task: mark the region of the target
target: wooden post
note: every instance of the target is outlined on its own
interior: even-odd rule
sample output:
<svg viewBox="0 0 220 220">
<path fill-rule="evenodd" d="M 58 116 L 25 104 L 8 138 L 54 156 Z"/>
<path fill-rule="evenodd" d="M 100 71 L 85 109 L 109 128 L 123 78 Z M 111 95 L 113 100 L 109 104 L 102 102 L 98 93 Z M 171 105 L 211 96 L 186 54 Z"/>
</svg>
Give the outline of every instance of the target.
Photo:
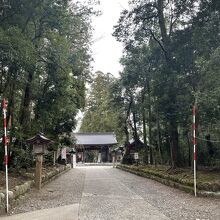
<svg viewBox="0 0 220 220">
<path fill-rule="evenodd" d="M 43 155 L 41 154 L 37 154 L 36 157 L 36 163 L 35 178 L 35 185 L 38 190 L 42 189 L 41 188 L 42 178 L 42 169 Z"/>
<path fill-rule="evenodd" d="M 116 154 L 115 152 L 112 156 L 113 168 L 117 167 L 115 166 L 116 158 Z"/>
</svg>

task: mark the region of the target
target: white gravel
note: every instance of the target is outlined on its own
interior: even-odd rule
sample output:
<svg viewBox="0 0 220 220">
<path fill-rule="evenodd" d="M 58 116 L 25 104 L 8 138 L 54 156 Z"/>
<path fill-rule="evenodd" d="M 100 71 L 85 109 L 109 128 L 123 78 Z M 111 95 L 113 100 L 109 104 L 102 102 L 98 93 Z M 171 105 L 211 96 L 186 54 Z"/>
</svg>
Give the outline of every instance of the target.
<svg viewBox="0 0 220 220">
<path fill-rule="evenodd" d="M 79 204 L 79 219 L 87 220 L 98 219 L 102 220 L 109 219 L 113 220 L 118 219 L 136 219 L 141 220 L 156 219 L 160 220 L 164 219 L 211 220 L 220 220 L 220 200 L 212 198 L 196 198 L 192 195 L 186 193 L 161 184 L 155 181 L 140 177 L 114 168 L 104 167 L 83 167 L 74 169 L 62 175 L 44 187 L 40 192 L 33 190 L 26 196 L 25 200 L 12 211 L 14 214 L 24 212 L 61 206 L 75 204 Z"/>
</svg>

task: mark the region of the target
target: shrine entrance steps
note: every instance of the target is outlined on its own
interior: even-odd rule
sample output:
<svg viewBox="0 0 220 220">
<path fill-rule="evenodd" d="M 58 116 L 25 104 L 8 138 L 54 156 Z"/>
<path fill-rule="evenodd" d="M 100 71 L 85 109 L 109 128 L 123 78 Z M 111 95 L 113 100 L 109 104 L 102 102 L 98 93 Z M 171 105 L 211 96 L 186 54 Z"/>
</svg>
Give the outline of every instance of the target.
<svg viewBox="0 0 220 220">
<path fill-rule="evenodd" d="M 80 167 L 93 166 L 113 166 L 113 163 L 77 163 L 76 167 Z"/>
</svg>

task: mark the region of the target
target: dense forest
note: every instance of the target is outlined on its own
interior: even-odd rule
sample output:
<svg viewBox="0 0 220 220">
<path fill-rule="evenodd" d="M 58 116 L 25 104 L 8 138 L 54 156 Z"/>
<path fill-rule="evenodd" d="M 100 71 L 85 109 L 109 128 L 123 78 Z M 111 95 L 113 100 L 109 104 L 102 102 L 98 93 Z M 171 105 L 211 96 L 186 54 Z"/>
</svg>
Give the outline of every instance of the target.
<svg viewBox="0 0 220 220">
<path fill-rule="evenodd" d="M 220 1 L 216 0 L 132 0 L 129 4 L 129 9 L 122 11 L 119 21 L 115 26 L 113 36 L 124 45 L 124 52 L 121 62 L 123 69 L 118 78 L 98 72 L 94 80 L 90 94 L 87 100 L 85 116 L 82 123 L 81 131 L 108 131 L 112 130 L 117 134 L 119 142 L 126 147 L 131 138 L 137 143 L 143 142 L 145 147 L 142 151 L 142 161 L 147 164 L 166 164 L 174 167 L 191 166 L 193 158 L 192 125 L 192 108 L 196 105 L 197 151 L 198 164 L 204 166 L 220 167 L 220 61 Z"/>
<path fill-rule="evenodd" d="M 89 79 L 91 70 L 90 65 L 91 59 L 90 48 L 92 31 L 91 22 L 91 17 L 97 14 L 93 9 L 94 1 L 90 1 L 90 5 L 85 5 L 81 4 L 77 1 L 63 0 L 37 0 L 33 1 L 25 0 L 0 0 L 0 100 L 3 101 L 4 96 L 7 100 L 7 121 L 9 149 L 9 153 L 13 152 L 17 155 L 17 159 L 23 161 L 28 160 L 27 150 L 25 140 L 37 133 L 41 132 L 54 141 L 56 147 L 63 142 L 68 142 L 70 135 L 76 124 L 75 117 L 79 109 L 83 108 L 85 103 L 85 86 L 87 79 Z M 3 143 L 1 143 L 0 152 L 0 166 L 3 166 L 3 158 L 4 152 Z M 3 137 L 3 115 L 0 119 L 0 124 L 2 124 L 1 137 Z M 0 110 L 2 112 L 2 104 Z"/>
<path fill-rule="evenodd" d="M 147 164 L 166 164 L 174 167 L 191 166 L 193 158 L 192 127 L 192 108 L 196 105 L 197 152 L 199 165 L 205 166 L 220 167 L 220 61 L 220 1 L 216 0 L 133 0 L 129 1 L 129 8 L 122 11 L 119 21 L 115 25 L 113 35 L 117 41 L 122 42 L 124 49 L 123 55 L 120 61 L 124 69 L 117 78 L 108 73 L 97 72 L 93 78 L 91 74 L 91 58 L 90 48 L 92 36 L 91 18 L 99 13 L 92 8 L 98 1 L 87 1 L 87 6 L 77 1 L 63 0 L 38 0 L 34 1 L 22 0 L 0 0 L 0 100 L 7 99 L 7 120 L 9 147 L 9 153 L 13 152 L 22 160 L 28 160 L 27 150 L 25 140 L 40 131 L 55 141 L 55 146 L 64 143 L 69 145 L 71 133 L 76 125 L 76 116 L 79 110 L 84 109 L 84 116 L 81 127 L 81 131 L 115 131 L 120 145 L 126 148 L 131 140 L 135 142 L 140 153 L 142 161 Z M 3 165 L 4 148 L 0 147 L 0 166 Z M 86 84 L 92 82 L 88 90 L 89 94 L 86 98 Z M 143 143 L 144 147 L 139 148 L 138 143 Z M 0 117 L 0 123 L 3 124 L 3 117 Z M 3 138 L 3 128 L 0 133 Z M 0 109 L 2 113 L 2 104 Z"/>
</svg>

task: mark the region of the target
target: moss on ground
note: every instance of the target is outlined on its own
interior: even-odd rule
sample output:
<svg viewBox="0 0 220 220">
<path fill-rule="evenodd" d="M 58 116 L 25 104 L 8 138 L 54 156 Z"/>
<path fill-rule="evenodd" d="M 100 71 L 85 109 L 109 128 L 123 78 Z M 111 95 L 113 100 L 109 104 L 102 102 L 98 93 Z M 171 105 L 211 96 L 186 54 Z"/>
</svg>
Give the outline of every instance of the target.
<svg viewBox="0 0 220 220">
<path fill-rule="evenodd" d="M 128 170 L 134 171 L 138 172 L 136 174 L 142 175 L 144 176 L 148 175 L 158 177 L 164 179 L 170 180 L 175 182 L 186 186 L 193 187 L 194 182 L 193 177 L 193 171 L 189 169 L 186 169 L 178 168 L 174 170 L 169 170 L 169 167 L 165 166 L 147 166 L 139 165 L 141 166 L 131 165 L 118 165 L 119 168 L 124 168 Z M 200 170 L 198 171 L 197 172 L 197 188 L 200 190 L 217 192 L 220 191 L 220 171 Z"/>
</svg>

